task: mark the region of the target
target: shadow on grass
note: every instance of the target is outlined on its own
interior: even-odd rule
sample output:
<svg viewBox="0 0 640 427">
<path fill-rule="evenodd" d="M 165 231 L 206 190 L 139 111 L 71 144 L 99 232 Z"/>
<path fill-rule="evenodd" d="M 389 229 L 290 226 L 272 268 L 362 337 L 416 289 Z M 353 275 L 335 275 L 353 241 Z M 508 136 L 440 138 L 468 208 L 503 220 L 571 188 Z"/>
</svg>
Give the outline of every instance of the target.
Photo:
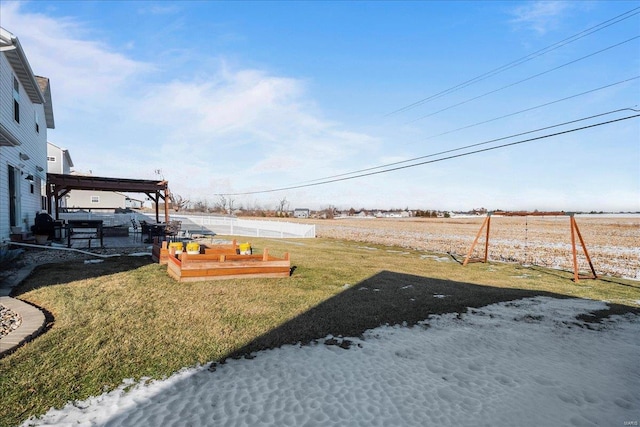
<svg viewBox="0 0 640 427">
<path fill-rule="evenodd" d="M 570 298 L 564 295 L 547 292 L 485 286 L 424 277 L 387 271 L 383 271 L 351 287 L 265 334 L 227 356 L 233 358 L 247 356 L 256 351 L 279 347 L 286 344 L 308 343 L 332 335 L 336 337 L 359 337 L 367 330 L 383 325 L 405 324 L 411 326 L 433 315 L 448 313 L 464 313 L 469 308 L 477 308 L 496 303 L 538 296 L 546 296 L 556 298 Z M 590 321 L 598 321 L 612 314 L 620 314 L 628 312 L 640 313 L 640 309 L 621 305 L 610 304 L 610 310 L 600 311 L 584 318 Z"/>
<path fill-rule="evenodd" d="M 151 256 L 119 256 L 100 259 L 101 262 L 92 262 L 86 263 L 82 260 L 68 261 L 57 263 L 46 264 L 36 267 L 29 277 L 26 278 L 20 285 L 13 289 L 11 296 L 18 298 L 20 295 L 33 290 L 45 287 L 69 283 L 82 280 L 91 279 L 137 269 L 141 267 L 152 263 Z"/>
<path fill-rule="evenodd" d="M 224 356 L 209 366 L 209 371 L 215 371 L 217 363 L 222 363 L 229 358 L 253 357 L 253 353 L 262 350 L 280 347 L 287 344 L 307 344 L 331 335 L 335 337 L 359 337 L 366 331 L 382 325 L 404 324 L 411 326 L 434 315 L 449 313 L 465 313 L 470 308 L 478 308 L 492 304 L 539 296 L 566 299 L 571 297 L 549 292 L 487 286 L 437 279 L 387 271 L 382 271 L 350 287 L 265 334 L 257 337 L 244 346 Z M 149 406 L 175 400 L 175 391 L 182 389 L 178 382 L 193 381 L 191 376 L 173 382 L 172 386 L 159 391 L 153 395 L 147 395 L 145 403 L 117 411 L 104 425 L 137 425 L 140 421 L 138 410 L 149 411 Z M 610 310 L 602 310 L 586 315 L 584 320 L 597 321 L 610 315 L 631 312 L 640 314 L 639 308 L 610 304 Z M 123 270 L 125 265 L 118 267 L 105 262 L 102 275 Z M 327 345 L 339 345 L 346 349 L 349 345 L 348 340 L 324 340 Z M 127 263 L 130 269 L 148 262 L 144 260 L 131 260 Z"/>
</svg>

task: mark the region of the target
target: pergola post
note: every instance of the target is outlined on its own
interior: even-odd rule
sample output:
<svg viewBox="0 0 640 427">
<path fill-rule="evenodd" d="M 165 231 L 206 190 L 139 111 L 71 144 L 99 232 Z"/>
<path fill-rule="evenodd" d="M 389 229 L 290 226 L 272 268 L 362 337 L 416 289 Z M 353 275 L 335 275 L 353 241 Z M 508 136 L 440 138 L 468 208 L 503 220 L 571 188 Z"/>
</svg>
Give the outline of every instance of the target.
<svg viewBox="0 0 640 427">
<path fill-rule="evenodd" d="M 170 191 L 168 186 L 168 182 L 164 181 L 164 201 L 165 219 L 165 223 L 168 224 L 169 222 L 169 208 L 168 204 L 171 198 L 170 195 Z"/>
</svg>

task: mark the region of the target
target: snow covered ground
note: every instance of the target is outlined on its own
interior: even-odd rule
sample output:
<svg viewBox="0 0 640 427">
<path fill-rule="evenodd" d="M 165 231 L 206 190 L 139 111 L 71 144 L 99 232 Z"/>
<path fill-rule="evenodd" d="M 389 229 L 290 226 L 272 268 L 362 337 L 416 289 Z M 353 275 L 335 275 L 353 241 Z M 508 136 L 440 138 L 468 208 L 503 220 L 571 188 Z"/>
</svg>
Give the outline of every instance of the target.
<svg viewBox="0 0 640 427">
<path fill-rule="evenodd" d="M 71 403 L 61 410 L 51 410 L 41 419 L 27 421 L 24 425 L 188 426 L 377 426 L 449 426 L 453 425 L 522 426 L 610 426 L 639 425 L 640 419 L 640 317 L 635 315 L 615 316 L 600 323 L 586 323 L 577 319 L 578 315 L 606 308 L 606 303 L 587 300 L 537 297 L 472 309 L 464 315 L 450 314 L 433 316 L 415 327 L 381 327 L 368 331 L 363 339 L 349 338 L 350 348 L 320 343 L 308 346 L 289 346 L 257 353 L 253 359 L 231 360 L 213 370 L 206 367 L 186 368 L 166 380 L 124 384 L 117 390 L 80 402 Z"/>
</svg>

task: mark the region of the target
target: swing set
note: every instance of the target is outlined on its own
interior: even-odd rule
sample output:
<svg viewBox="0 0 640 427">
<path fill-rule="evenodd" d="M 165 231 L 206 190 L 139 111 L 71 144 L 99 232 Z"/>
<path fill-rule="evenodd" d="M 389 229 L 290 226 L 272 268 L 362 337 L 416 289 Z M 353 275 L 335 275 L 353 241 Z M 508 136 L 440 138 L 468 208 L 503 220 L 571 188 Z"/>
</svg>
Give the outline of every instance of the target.
<svg viewBox="0 0 640 427">
<path fill-rule="evenodd" d="M 470 262 L 482 262 L 486 263 L 488 259 L 489 239 L 491 220 L 492 215 L 509 216 L 569 216 L 570 220 L 574 278 L 574 282 L 579 282 L 579 279 L 597 279 L 597 275 L 594 268 L 583 239 L 575 219 L 574 213 L 556 212 L 527 212 L 523 211 L 513 212 L 496 211 L 488 213 L 469 250 L 462 265 L 465 266 Z M 589 265 L 592 274 L 588 276 L 580 276 L 578 270 L 578 266 L 576 242 L 576 235 L 577 235 Z M 484 256 L 481 258 L 471 258 L 471 255 L 486 226 L 486 230 Z"/>
</svg>

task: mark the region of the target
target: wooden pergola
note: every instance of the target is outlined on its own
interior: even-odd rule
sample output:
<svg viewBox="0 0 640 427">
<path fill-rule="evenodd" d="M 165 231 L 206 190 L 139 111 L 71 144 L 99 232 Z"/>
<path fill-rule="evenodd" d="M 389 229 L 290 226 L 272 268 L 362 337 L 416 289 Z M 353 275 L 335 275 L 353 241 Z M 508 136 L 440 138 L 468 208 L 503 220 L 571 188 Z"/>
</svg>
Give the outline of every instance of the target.
<svg viewBox="0 0 640 427">
<path fill-rule="evenodd" d="M 61 174 L 47 173 L 47 209 L 49 213 L 53 215 L 55 209 L 55 220 L 59 219 L 59 214 L 60 200 L 72 190 L 108 191 L 142 193 L 146 194 L 155 204 L 156 222 L 159 222 L 159 204 L 160 200 L 164 200 L 164 211 L 165 223 L 169 223 L 169 215 L 168 200 L 170 197 L 170 193 L 167 181 L 115 178 Z"/>
<path fill-rule="evenodd" d="M 573 213 L 561 211 L 545 212 L 533 211 L 535 212 L 519 211 L 511 212 L 499 211 L 488 213 L 469 250 L 462 265 L 465 266 L 470 262 L 482 262 L 486 263 L 488 259 L 489 241 L 489 235 L 492 215 L 501 216 L 570 216 L 571 238 L 572 252 L 574 272 L 574 281 L 579 283 L 579 279 L 597 279 L 597 275 L 577 224 Z M 577 255 L 576 236 L 578 237 L 592 274 L 589 276 L 579 276 Z M 486 229 L 484 254 L 482 258 L 471 259 L 471 255 L 485 227 Z"/>
</svg>

